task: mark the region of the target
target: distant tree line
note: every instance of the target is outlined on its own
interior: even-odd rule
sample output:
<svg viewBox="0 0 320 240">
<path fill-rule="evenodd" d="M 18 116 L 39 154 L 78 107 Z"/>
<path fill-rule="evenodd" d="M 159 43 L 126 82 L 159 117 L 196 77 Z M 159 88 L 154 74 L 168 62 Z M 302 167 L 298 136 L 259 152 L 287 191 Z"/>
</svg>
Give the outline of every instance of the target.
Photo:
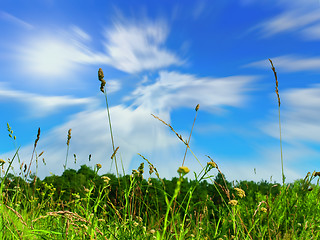
<svg viewBox="0 0 320 240">
<path fill-rule="evenodd" d="M 118 178 L 113 174 L 103 174 L 110 179 L 107 187 L 103 179 L 98 175 L 96 171 L 86 165 L 82 165 L 79 170 L 69 169 L 65 170 L 61 176 L 53 175 L 46 177 L 42 180 L 32 175 L 30 181 L 26 182 L 22 177 L 9 174 L 6 180 L 5 185 L 8 191 L 9 199 L 14 193 L 13 189 L 18 187 L 24 191 L 24 194 L 38 198 L 43 198 L 45 194 L 50 195 L 52 201 L 59 203 L 67 209 L 70 202 L 77 198 L 84 198 L 88 192 L 92 188 L 90 197 L 92 205 L 95 198 L 102 194 L 106 194 L 104 201 L 100 206 L 113 204 L 112 205 L 119 208 L 123 207 L 125 203 L 126 195 L 132 209 L 137 213 L 154 211 L 154 214 L 164 214 L 167 207 L 164 192 L 164 190 L 170 200 L 173 195 L 179 178 L 175 177 L 170 180 L 164 179 L 162 181 L 156 178 L 152 178 L 147 180 L 140 175 L 133 177 L 129 175 L 121 176 Z M 194 189 L 189 205 L 188 212 L 202 211 L 204 206 L 215 212 L 219 211 L 219 207 L 228 202 L 228 194 L 231 199 L 234 199 L 236 193 L 234 187 L 240 188 L 244 190 L 246 195 L 246 204 L 256 204 L 258 194 L 276 196 L 279 192 L 279 187 L 274 184 L 263 181 L 256 183 L 252 181 L 239 181 L 236 186 L 226 180 L 222 174 L 218 173 L 214 179 L 215 185 L 204 180 L 200 182 L 193 180 L 183 179 L 178 197 L 174 207 L 182 209 L 181 213 L 183 214 L 187 204 L 189 196 L 188 191 Z"/>
</svg>

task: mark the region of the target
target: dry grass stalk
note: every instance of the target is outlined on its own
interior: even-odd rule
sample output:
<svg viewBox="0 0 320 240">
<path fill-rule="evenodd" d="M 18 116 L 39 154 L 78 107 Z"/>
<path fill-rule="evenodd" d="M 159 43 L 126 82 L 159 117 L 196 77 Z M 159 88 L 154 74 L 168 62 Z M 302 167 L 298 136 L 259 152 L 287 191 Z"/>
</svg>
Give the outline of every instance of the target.
<svg viewBox="0 0 320 240">
<path fill-rule="evenodd" d="M 43 216 L 41 216 L 31 221 L 34 222 L 35 222 L 41 219 L 45 218 L 49 216 L 62 216 L 67 218 L 67 220 L 72 221 L 68 224 L 71 224 L 75 226 L 79 226 L 78 225 L 74 225 L 75 220 L 76 221 L 81 222 L 87 223 L 85 224 L 91 225 L 91 223 L 84 218 L 80 216 L 76 213 L 69 211 L 58 211 L 54 212 L 47 212 L 47 214 Z M 95 230 L 102 236 L 107 240 L 107 239 L 101 231 L 96 227 Z M 65 229 L 68 230 L 68 229 L 69 228 Z M 66 233 L 67 235 L 67 232 Z"/>
<path fill-rule="evenodd" d="M 158 117 L 152 114 L 151 114 L 152 116 L 160 121 L 170 128 L 177 136 L 185 145 L 187 145 L 188 148 L 189 146 L 189 145 L 182 137 L 182 136 L 177 133 L 170 124 L 168 124 L 164 121 Z"/>
<path fill-rule="evenodd" d="M 14 209 L 6 205 L 5 204 L 6 207 L 16 214 L 16 215 L 20 220 L 21 223 L 27 227 L 27 225 L 22 216 L 20 215 L 22 214 L 20 214 Z"/>
<path fill-rule="evenodd" d="M 8 226 L 12 225 L 14 227 L 15 231 L 19 236 L 19 239 L 23 239 L 22 233 L 21 235 L 20 233 L 16 226 L 14 221 L 13 220 L 10 216 L 11 215 L 7 215 L 7 218 L 4 218 L 5 221 L 7 221 L 7 224 L 3 224 L 3 227 L 7 227 L 9 230 Z"/>
</svg>

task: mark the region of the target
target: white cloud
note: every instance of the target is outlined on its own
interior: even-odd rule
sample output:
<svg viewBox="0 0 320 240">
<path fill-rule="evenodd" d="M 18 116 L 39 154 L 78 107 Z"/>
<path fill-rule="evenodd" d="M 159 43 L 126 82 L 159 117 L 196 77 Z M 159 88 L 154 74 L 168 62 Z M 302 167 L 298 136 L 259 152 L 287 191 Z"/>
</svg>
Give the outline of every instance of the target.
<svg viewBox="0 0 320 240">
<path fill-rule="evenodd" d="M 53 35 L 54 29 L 49 33 L 34 33 L 22 43 L 17 43 L 16 50 L 16 57 L 19 61 L 19 67 L 26 73 L 28 73 L 37 78 L 50 77 L 55 81 L 56 77 L 63 77 L 64 80 L 74 72 L 80 69 L 85 64 L 102 64 L 109 65 L 124 72 L 135 73 L 147 70 L 152 70 L 167 67 L 173 65 L 178 65 L 183 64 L 181 60 L 163 46 L 168 34 L 167 26 L 162 21 L 157 22 L 146 22 L 139 24 L 128 23 L 126 24 L 115 23 L 113 27 L 104 29 L 105 40 L 102 40 L 106 52 L 97 52 L 86 44 L 92 37 L 79 27 L 74 25 L 71 26 L 71 31 L 57 31 Z"/>
<path fill-rule="evenodd" d="M 78 105 L 79 106 L 84 106 L 87 108 L 93 108 L 98 105 L 98 101 L 93 98 L 77 98 L 69 96 L 45 96 L 37 94 L 28 93 L 23 91 L 16 90 L 12 90 L 7 88 L 2 84 L 0 86 L 0 103 L 2 99 L 3 100 L 7 101 L 7 100 L 20 102 L 25 105 L 30 109 L 29 114 L 30 112 L 31 117 L 44 117 L 58 111 L 62 108 L 74 106 Z"/>
<path fill-rule="evenodd" d="M 2 11 L 0 11 L 0 18 L 1 18 L 7 21 L 22 27 L 28 30 L 34 29 L 34 26 L 27 22 L 22 20 L 21 19 L 14 16 L 6 12 Z"/>
<path fill-rule="evenodd" d="M 319 71 L 320 67 L 320 57 L 316 57 L 304 58 L 299 56 L 293 55 L 285 55 L 283 56 L 275 57 L 271 59 L 276 69 L 276 71 L 287 72 L 312 71 Z M 271 67 L 270 63 L 268 59 L 264 60 L 263 60 L 251 63 L 243 66 L 244 67 L 257 67 L 265 69 L 270 69 Z"/>
<path fill-rule="evenodd" d="M 95 55 L 91 50 L 78 40 L 71 35 L 67 36 L 64 32 L 59 35 L 58 33 L 54 36 L 47 34 L 34 34 L 20 46 L 17 46 L 17 55 L 16 57 L 19 61 L 19 66 L 22 70 L 24 72 L 38 78 L 46 77 L 46 81 L 57 79 L 57 77 L 63 77 L 64 81 L 76 71 L 83 67 L 83 64 L 90 63 L 95 63 L 100 61 L 104 58 L 99 55 Z"/>
<path fill-rule="evenodd" d="M 189 107 L 193 108 L 198 104 L 200 104 L 201 109 L 208 111 L 217 113 L 222 111 L 224 106 L 241 107 L 246 101 L 246 97 L 244 93 L 253 89 L 252 82 L 257 78 L 253 76 L 237 76 L 221 78 L 199 78 L 193 75 L 185 74 L 181 74 L 177 72 L 173 72 L 161 71 L 155 83 L 145 86 L 138 87 L 132 94 L 132 95 L 126 98 L 127 100 L 134 99 L 133 105 L 138 106 L 142 106 L 155 112 L 171 111 L 173 109 L 181 107 Z"/>
</svg>

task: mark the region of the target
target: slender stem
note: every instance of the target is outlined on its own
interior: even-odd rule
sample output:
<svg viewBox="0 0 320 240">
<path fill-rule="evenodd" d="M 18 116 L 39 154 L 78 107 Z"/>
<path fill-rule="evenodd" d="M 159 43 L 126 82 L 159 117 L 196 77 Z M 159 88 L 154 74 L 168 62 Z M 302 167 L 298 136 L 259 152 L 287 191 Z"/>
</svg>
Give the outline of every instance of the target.
<svg viewBox="0 0 320 240">
<path fill-rule="evenodd" d="M 196 113 L 193 123 L 191 131 L 189 136 L 188 143 L 187 141 L 188 145 L 187 144 L 186 148 L 183 160 L 182 166 L 184 166 L 184 164 L 188 148 L 188 146 L 190 142 L 191 137 L 193 129 L 197 115 L 199 106 L 199 103 L 196 108 Z"/>
<path fill-rule="evenodd" d="M 280 142 L 281 158 L 282 172 L 282 176 L 283 184 L 283 186 L 285 182 L 285 178 L 283 164 L 283 160 L 282 145 L 282 141 L 281 128 L 280 113 L 280 106 L 278 107 L 279 113 L 279 124 L 280 138 Z"/>
<path fill-rule="evenodd" d="M 107 95 L 106 91 L 104 91 L 105 95 L 107 110 L 109 123 L 111 138 L 113 150 L 113 152 L 115 152 L 115 148 L 113 136 L 111 123 L 111 119 L 108 105 Z M 117 164 L 116 156 L 114 156 L 115 163 L 116 167 L 117 175 L 119 183 L 120 186 L 119 174 Z"/>
<path fill-rule="evenodd" d="M 64 171 L 66 171 L 67 162 L 69 149 L 69 144 L 67 147 L 66 160 L 64 166 Z"/>
</svg>

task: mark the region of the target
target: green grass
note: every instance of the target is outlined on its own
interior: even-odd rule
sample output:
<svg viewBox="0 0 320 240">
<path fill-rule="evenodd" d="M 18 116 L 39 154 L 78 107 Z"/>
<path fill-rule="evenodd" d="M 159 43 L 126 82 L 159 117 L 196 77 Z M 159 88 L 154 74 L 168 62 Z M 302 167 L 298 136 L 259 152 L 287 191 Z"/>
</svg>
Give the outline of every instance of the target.
<svg viewBox="0 0 320 240">
<path fill-rule="evenodd" d="M 194 239 L 320 239 L 319 177 L 316 186 L 310 182 L 320 176 L 320 172 L 308 173 L 306 177 L 291 184 L 286 184 L 283 165 L 280 113 L 280 100 L 277 77 L 274 66 L 270 60 L 276 80 L 276 91 L 278 99 L 282 178 L 282 185 L 278 184 L 255 183 L 246 181 L 233 185 L 225 179 L 217 164 L 208 156 L 208 162 L 204 167 L 189 146 L 192 131 L 196 118 L 194 120 L 188 141 L 176 132 L 172 126 L 166 123 L 157 116 L 153 116 L 171 129 L 203 168 L 199 173 L 194 173 L 196 179 L 191 181 L 187 179 L 190 170 L 185 162 L 185 154 L 181 166 L 177 171 L 177 177 L 170 181 L 162 178 L 156 167 L 144 156 L 140 154 L 142 163 L 137 170 L 133 170 L 131 175 L 120 174 L 116 157 L 118 149 L 113 138 L 111 121 L 102 70 L 100 68 L 98 74 L 101 84 L 100 90 L 105 94 L 111 137 L 114 153 L 111 158 L 115 160 L 116 176 L 109 174 L 99 175 L 100 163 L 93 170 L 84 165 L 77 171 L 67 168 L 68 153 L 71 136 L 71 128 L 68 132 L 66 160 L 63 166 L 64 172 L 62 176 L 50 176 L 41 181 L 37 176 L 38 160 L 42 153 L 37 156 L 36 147 L 40 137 L 40 127 L 38 132 L 29 166 L 19 158 L 19 147 L 4 170 L 5 161 L 1 159 L 0 212 L 0 239 Z M 148 165 L 150 177 L 155 175 L 155 178 L 143 179 L 144 163 Z M 18 161 L 20 167 L 17 173 L 11 167 L 14 161 Z M 16 139 L 8 123 L 9 136 L 15 143 Z M 30 165 L 36 163 L 36 173 L 30 174 Z M 196 114 L 200 108 L 197 104 Z"/>
</svg>

